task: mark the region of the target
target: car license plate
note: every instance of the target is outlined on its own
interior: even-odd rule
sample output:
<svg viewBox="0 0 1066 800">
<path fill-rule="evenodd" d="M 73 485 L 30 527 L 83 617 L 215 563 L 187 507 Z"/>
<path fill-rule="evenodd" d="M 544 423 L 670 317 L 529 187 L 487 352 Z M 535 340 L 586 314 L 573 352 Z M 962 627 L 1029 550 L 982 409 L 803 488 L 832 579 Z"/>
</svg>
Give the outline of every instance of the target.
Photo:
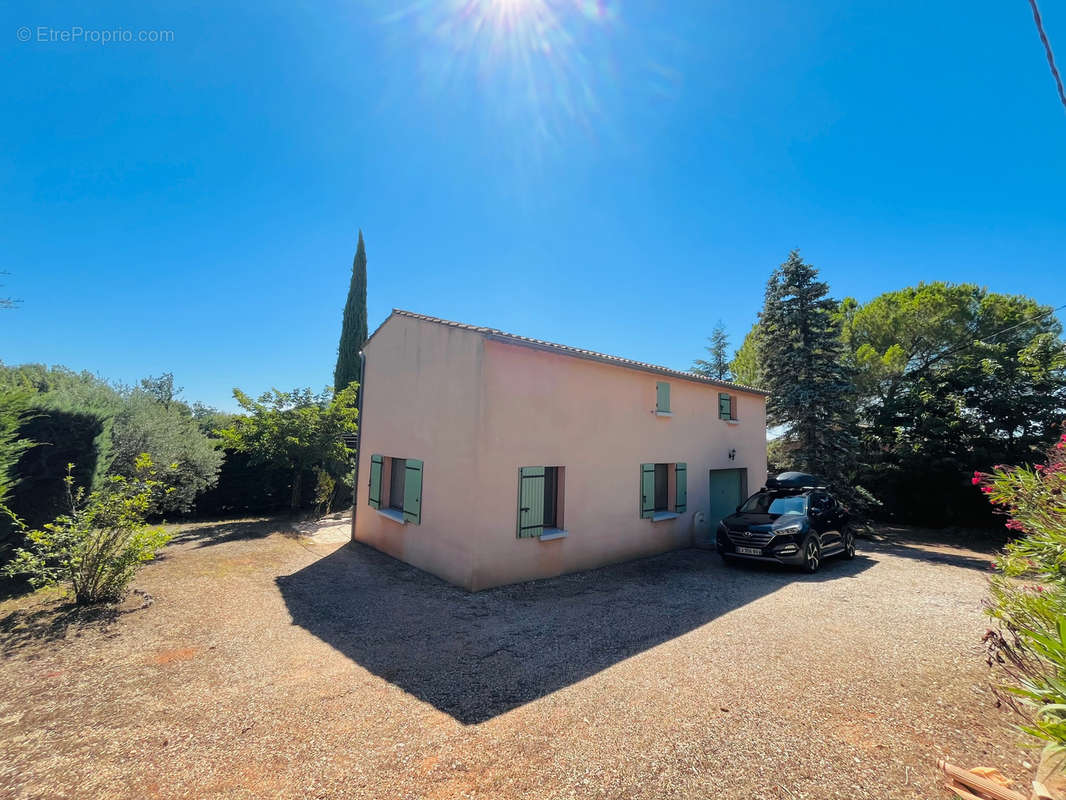
<svg viewBox="0 0 1066 800">
<path fill-rule="evenodd" d="M 748 555 L 761 555 L 762 551 L 758 548 L 742 547 L 738 546 L 736 549 L 739 554 Z"/>
</svg>

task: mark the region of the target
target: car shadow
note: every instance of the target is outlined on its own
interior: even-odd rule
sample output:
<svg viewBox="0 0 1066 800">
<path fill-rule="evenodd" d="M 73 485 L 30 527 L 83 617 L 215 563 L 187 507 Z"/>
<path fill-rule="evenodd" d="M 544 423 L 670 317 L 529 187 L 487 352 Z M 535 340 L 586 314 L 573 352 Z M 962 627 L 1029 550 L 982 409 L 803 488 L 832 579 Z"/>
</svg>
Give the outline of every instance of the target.
<svg viewBox="0 0 1066 800">
<path fill-rule="evenodd" d="M 691 631 L 720 616 L 798 580 L 811 582 L 852 579 L 876 562 L 862 555 L 851 561 L 832 559 L 816 575 L 803 575 L 774 566 L 728 567 L 714 553 L 691 549 L 555 578 L 496 588 L 472 594 L 361 544 L 343 546 L 292 575 L 277 577 L 277 584 L 295 623 L 372 672 L 465 724 L 477 724 L 583 679 L 633 655 Z"/>
</svg>

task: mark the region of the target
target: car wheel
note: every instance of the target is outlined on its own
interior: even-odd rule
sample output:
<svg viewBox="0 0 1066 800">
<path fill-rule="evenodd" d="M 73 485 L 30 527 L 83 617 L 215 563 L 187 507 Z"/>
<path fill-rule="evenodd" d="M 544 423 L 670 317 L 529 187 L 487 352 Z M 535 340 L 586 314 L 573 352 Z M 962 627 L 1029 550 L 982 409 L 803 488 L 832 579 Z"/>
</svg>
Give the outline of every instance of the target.
<svg viewBox="0 0 1066 800">
<path fill-rule="evenodd" d="M 856 556 L 855 534 L 851 531 L 845 531 L 843 535 L 844 537 L 844 554 L 847 559 L 852 559 Z"/>
<path fill-rule="evenodd" d="M 820 545 L 816 537 L 812 535 L 807 540 L 804 546 L 804 560 L 803 565 L 804 571 L 810 574 L 817 572 L 821 562 L 821 550 Z"/>
</svg>

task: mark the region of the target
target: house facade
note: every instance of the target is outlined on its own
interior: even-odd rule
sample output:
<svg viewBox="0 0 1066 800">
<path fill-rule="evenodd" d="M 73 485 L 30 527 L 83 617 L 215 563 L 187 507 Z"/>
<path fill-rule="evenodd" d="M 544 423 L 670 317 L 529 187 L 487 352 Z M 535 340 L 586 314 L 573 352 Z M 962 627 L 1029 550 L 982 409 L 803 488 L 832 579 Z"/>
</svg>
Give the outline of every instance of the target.
<svg viewBox="0 0 1066 800">
<path fill-rule="evenodd" d="M 620 358 L 395 310 L 365 345 L 359 474 L 352 538 L 472 591 L 513 582 L 549 577 L 711 541 L 716 523 L 766 480 L 765 392 Z"/>
</svg>

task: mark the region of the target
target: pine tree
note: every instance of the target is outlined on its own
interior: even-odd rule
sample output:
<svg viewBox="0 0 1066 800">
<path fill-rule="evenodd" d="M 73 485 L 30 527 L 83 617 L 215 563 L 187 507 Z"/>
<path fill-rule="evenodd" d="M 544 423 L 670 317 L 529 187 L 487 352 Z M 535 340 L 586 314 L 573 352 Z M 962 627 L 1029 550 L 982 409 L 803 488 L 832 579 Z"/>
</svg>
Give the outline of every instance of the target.
<svg viewBox="0 0 1066 800">
<path fill-rule="evenodd" d="M 729 344 L 728 336 L 723 323 L 719 320 L 712 332 L 712 336 L 708 338 L 710 345 L 705 348 L 709 355 L 709 359 L 698 359 L 694 361 L 691 371 L 695 373 L 720 380 L 728 380 L 730 376 L 730 365 L 727 356 Z"/>
<path fill-rule="evenodd" d="M 845 490 L 852 477 L 857 454 L 855 415 L 855 391 L 850 370 L 844 361 L 837 302 L 828 297 L 828 284 L 818 280 L 817 270 L 800 258 L 798 251 L 793 250 L 785 262 L 773 272 L 767 284 L 764 307 L 759 320 L 758 348 L 763 387 L 770 392 L 767 402 L 768 424 L 785 426 L 783 447 L 793 455 L 793 467 L 824 477 L 840 490 Z"/>
<path fill-rule="evenodd" d="M 367 283 L 367 262 L 362 232 L 360 229 L 356 253 L 353 262 L 351 282 L 343 315 L 342 328 L 334 377 L 334 390 L 338 393 L 347 387 L 351 382 L 359 380 L 359 353 L 368 337 L 366 297 Z"/>
</svg>

